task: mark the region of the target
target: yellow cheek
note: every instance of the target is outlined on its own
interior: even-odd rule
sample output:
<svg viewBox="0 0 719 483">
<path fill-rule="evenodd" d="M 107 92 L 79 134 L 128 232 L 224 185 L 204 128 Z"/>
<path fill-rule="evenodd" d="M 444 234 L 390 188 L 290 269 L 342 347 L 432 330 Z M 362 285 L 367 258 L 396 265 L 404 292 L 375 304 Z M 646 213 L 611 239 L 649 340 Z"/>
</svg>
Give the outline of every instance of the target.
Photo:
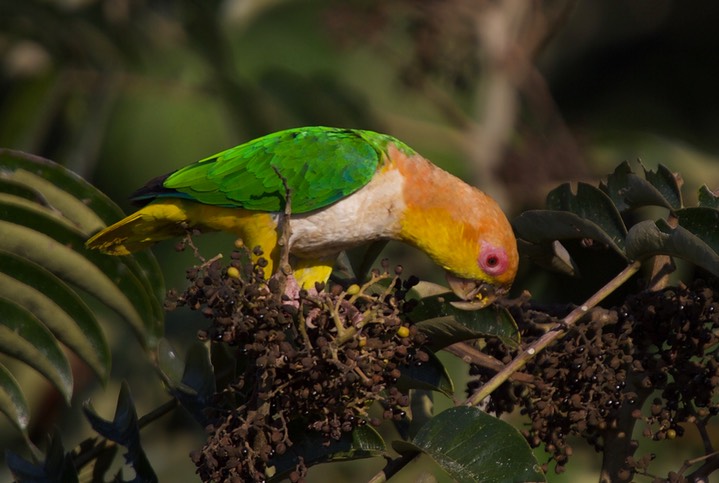
<svg viewBox="0 0 719 483">
<path fill-rule="evenodd" d="M 402 222 L 402 236 L 403 240 L 428 254 L 432 260 L 444 269 L 457 275 L 469 278 L 477 278 L 482 274 L 476 262 L 477 246 L 477 236 L 462 223 L 455 222 L 445 210 L 437 209 L 415 209 L 409 206 L 405 212 L 405 216 Z"/>
</svg>

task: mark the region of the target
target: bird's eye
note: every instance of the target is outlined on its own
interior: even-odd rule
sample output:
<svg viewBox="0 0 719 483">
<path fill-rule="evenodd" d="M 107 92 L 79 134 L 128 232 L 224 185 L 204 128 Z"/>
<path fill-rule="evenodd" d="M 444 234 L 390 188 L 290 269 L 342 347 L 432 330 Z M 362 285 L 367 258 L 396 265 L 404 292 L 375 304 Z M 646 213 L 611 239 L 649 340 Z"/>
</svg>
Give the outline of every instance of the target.
<svg viewBox="0 0 719 483">
<path fill-rule="evenodd" d="M 508 263 L 508 258 L 505 250 L 501 248 L 486 244 L 483 244 L 478 261 L 480 267 L 487 274 L 495 276 L 502 274 L 507 269 Z"/>
</svg>

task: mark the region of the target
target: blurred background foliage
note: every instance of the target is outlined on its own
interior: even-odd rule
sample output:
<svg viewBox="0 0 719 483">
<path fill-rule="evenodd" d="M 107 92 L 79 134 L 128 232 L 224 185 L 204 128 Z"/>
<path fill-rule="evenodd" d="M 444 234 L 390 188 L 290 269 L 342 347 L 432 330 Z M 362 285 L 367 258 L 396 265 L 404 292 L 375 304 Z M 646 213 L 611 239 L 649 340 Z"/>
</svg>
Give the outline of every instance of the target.
<svg viewBox="0 0 719 483">
<path fill-rule="evenodd" d="M 705 183 L 712 189 L 719 187 L 719 96 L 715 95 L 719 72 L 719 4 L 710 1 L 632 0 L 581 1 L 563 0 L 294 0 L 0 0 L 0 145 L 47 157 L 81 174 L 129 211 L 128 195 L 148 179 L 247 140 L 280 129 L 305 125 L 328 125 L 371 129 L 394 134 L 440 165 L 494 195 L 511 215 L 540 206 L 547 191 L 566 180 L 592 180 L 613 170 L 620 161 L 640 159 L 651 169 L 659 162 L 680 173 L 692 190 Z M 110 334 L 114 357 L 111 381 L 104 390 L 76 360 L 76 402 L 91 397 L 99 414 L 111 415 L 121 378 L 129 379 L 141 415 L 167 398 L 161 385 L 146 376 L 152 367 L 131 335 L 119 330 Z M 145 447 L 161 480 L 186 481 L 195 470 L 186 453 L 201 444 L 203 434 L 180 430 L 193 424 L 178 415 L 164 420 L 163 431 L 146 431 Z M 68 447 L 91 433 L 77 411 L 69 411 L 47 383 L 27 368 L 20 380 L 33 406 L 33 437 L 38 441 L 56 424 L 63 430 Z M 597 289 L 597 277 L 585 277 L 593 286 L 561 279 L 527 271 L 514 288 L 531 290 L 534 296 L 573 302 Z M 190 253 L 175 253 L 171 242 L 155 249 L 170 287 L 184 286 L 184 270 L 193 263 Z M 182 352 L 203 322 L 174 314 L 167 322 L 167 335 Z M 438 275 L 427 260 L 401 246 L 388 247 L 392 262 L 408 265 L 419 277 L 432 279 Z M 596 455 L 576 456 L 562 481 L 576 481 L 582 473 L 596 481 Z M 314 469 L 347 480 L 360 463 L 379 470 L 382 460 Z M 225 249 L 226 238 L 210 236 L 201 245 L 207 256 Z M 14 447 L 20 440 L 2 420 L 0 447 Z M 606 268 L 605 258 L 595 257 L 597 263 L 583 268 L 584 274 Z M 423 469 L 419 466 L 398 477 L 412 481 Z"/>
</svg>

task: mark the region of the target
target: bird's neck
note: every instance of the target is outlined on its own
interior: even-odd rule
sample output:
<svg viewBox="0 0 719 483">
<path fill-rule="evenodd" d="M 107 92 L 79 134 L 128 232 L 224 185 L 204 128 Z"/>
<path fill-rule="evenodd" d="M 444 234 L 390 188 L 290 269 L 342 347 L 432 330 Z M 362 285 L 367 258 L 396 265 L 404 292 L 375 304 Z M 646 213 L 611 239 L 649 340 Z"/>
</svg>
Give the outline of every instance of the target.
<svg viewBox="0 0 719 483">
<path fill-rule="evenodd" d="M 436 166 L 418 154 L 408 155 L 390 145 L 388 154 L 394 165 L 401 172 L 403 181 L 403 191 L 402 195 L 405 205 L 400 222 L 399 239 L 416 247 L 428 254 L 436 263 L 446 269 L 453 261 L 448 259 L 453 248 L 460 249 L 464 245 L 472 246 L 477 243 L 478 237 L 472 222 L 473 203 L 483 194 L 449 173 Z"/>
</svg>

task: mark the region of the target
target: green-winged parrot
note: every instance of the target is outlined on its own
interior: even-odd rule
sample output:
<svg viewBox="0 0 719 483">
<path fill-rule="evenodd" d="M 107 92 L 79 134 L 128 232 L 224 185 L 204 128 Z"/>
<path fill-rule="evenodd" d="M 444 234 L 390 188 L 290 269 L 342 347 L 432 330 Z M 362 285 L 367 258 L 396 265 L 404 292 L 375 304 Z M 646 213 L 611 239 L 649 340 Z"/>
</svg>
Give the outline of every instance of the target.
<svg viewBox="0 0 719 483">
<path fill-rule="evenodd" d="M 450 287 L 461 298 L 483 306 L 508 289 L 515 278 L 518 264 L 517 246 L 510 223 L 496 202 L 487 195 L 436 166 L 397 139 L 371 131 L 328 127 L 303 127 L 270 134 L 201 160 L 153 180 L 135 193 L 134 200 L 146 204 L 141 209 L 98 233 L 87 241 L 87 246 L 114 255 L 125 255 L 144 248 L 160 240 L 184 234 L 188 228 L 232 232 L 250 248 L 260 246 L 269 262 L 265 270 L 268 277 L 279 262 L 278 226 L 285 203 L 285 182 L 290 191 L 291 227 L 290 250 L 295 277 L 300 286 L 308 288 L 328 280 L 337 256 L 343 250 L 378 240 L 399 240 L 419 248 L 446 271 Z"/>
</svg>

